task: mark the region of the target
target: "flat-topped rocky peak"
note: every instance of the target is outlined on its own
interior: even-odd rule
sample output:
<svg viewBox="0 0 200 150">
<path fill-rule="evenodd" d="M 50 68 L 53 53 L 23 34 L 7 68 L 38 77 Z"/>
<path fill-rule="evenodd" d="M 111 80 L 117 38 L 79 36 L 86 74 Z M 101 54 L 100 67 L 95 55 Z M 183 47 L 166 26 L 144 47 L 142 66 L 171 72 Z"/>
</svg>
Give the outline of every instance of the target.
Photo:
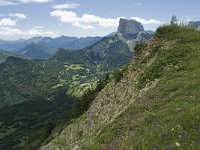
<svg viewBox="0 0 200 150">
<path fill-rule="evenodd" d="M 144 31 L 144 29 L 143 25 L 139 22 L 135 21 L 137 20 L 130 19 L 132 20 L 123 19 L 121 18 L 120 20 L 118 29 L 118 33 L 122 34 L 123 37 L 127 39 L 132 37 L 136 34 L 142 31 Z"/>
</svg>

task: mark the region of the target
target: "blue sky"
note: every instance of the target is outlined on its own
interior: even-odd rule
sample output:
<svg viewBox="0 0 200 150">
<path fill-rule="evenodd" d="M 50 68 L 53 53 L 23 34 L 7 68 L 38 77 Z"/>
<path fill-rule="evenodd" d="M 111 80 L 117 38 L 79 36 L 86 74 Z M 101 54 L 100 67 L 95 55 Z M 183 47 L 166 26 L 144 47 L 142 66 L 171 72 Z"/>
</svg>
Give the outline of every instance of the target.
<svg viewBox="0 0 200 150">
<path fill-rule="evenodd" d="M 13 40 L 21 38 L 25 38 L 26 39 L 35 36 L 47 36 L 56 37 L 61 35 L 81 37 L 90 36 L 103 36 L 108 34 L 117 30 L 118 23 L 120 16 L 128 19 L 132 18 L 142 23 L 146 30 L 154 30 L 161 24 L 169 22 L 172 15 L 175 14 L 180 21 L 187 22 L 191 20 L 200 20 L 200 16 L 199 11 L 200 1 L 194 0 L 169 0 L 165 1 L 157 0 L 70 0 L 72 1 L 64 0 L 0 0 L 0 39 Z"/>
</svg>

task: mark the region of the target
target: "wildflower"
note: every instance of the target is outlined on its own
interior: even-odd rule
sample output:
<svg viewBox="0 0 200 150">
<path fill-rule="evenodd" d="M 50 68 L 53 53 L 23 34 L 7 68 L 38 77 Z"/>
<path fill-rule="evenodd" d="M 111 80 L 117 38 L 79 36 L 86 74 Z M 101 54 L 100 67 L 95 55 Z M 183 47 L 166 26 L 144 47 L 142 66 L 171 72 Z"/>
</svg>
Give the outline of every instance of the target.
<svg viewBox="0 0 200 150">
<path fill-rule="evenodd" d="M 175 144 L 178 148 L 180 145 L 180 143 L 176 142 L 175 141 Z"/>
</svg>

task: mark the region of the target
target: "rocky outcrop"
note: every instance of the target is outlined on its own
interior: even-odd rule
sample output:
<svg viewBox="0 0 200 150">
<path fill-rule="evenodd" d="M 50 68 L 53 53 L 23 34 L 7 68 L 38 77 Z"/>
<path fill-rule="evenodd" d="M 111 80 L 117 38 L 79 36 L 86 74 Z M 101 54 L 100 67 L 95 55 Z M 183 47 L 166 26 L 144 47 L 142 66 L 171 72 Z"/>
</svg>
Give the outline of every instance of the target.
<svg viewBox="0 0 200 150">
<path fill-rule="evenodd" d="M 119 24 L 118 31 L 118 33 L 122 34 L 122 36 L 126 39 L 131 39 L 135 37 L 135 35 L 142 31 L 144 31 L 144 29 L 143 25 L 135 20 L 131 19 L 133 20 L 122 19 L 121 17 Z"/>
<path fill-rule="evenodd" d="M 200 21 L 190 21 L 188 24 L 189 27 L 192 27 L 198 30 L 200 30 Z"/>
</svg>

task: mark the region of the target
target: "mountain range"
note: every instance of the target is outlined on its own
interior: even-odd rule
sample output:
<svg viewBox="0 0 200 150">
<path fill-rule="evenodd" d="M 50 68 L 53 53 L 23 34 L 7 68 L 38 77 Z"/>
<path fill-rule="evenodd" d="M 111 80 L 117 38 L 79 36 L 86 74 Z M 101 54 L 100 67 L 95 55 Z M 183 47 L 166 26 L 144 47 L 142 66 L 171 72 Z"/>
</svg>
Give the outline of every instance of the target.
<svg viewBox="0 0 200 150">
<path fill-rule="evenodd" d="M 0 40 L 0 49 L 9 51 L 14 52 L 19 54 L 23 54 L 33 59 L 37 58 L 38 59 L 46 59 L 51 57 L 56 52 L 58 48 L 64 48 L 68 49 L 73 50 L 81 49 L 89 46 L 97 42 L 103 38 L 99 37 L 93 37 L 79 38 L 73 37 L 61 36 L 57 38 L 45 37 L 34 37 L 30 39 L 24 40 L 25 39 L 21 39 L 14 41 L 8 41 Z"/>
<path fill-rule="evenodd" d="M 85 48 L 90 46 L 91 45 L 96 43 L 102 39 L 102 37 L 93 37 L 79 38 L 73 37 L 61 36 L 57 38 L 43 37 L 34 37 L 30 39 L 24 40 L 25 39 L 20 39 L 16 41 L 8 41 L 0 40 L 0 49 L 1 49 L 13 52 L 24 56 L 30 59 L 47 59 L 51 57 L 56 53 L 57 49 L 62 48 L 70 50 L 76 50 Z M 118 27 L 118 32 L 110 34 L 106 37 L 112 37 L 118 34 L 126 41 L 130 48 L 131 50 L 138 42 L 142 41 L 146 41 L 152 37 L 154 33 L 155 32 L 148 31 L 144 31 L 144 30 L 143 26 L 136 21 L 126 21 L 125 19 L 121 19 L 120 22 L 119 29 Z"/>
</svg>

